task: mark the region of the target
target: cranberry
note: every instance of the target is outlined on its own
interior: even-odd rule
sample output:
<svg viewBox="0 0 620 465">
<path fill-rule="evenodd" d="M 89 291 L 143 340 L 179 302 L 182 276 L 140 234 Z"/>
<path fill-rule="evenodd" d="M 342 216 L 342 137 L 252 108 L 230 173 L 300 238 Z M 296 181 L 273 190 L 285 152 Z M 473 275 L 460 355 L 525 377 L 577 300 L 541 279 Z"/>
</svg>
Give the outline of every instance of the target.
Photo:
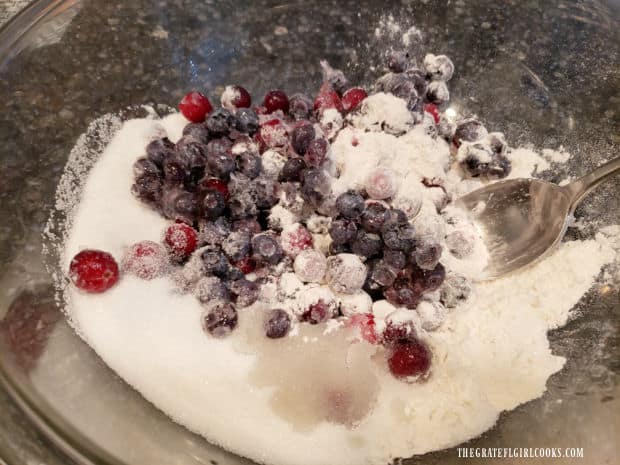
<svg viewBox="0 0 620 465">
<path fill-rule="evenodd" d="M 355 87 L 347 90 L 344 94 L 342 98 L 342 106 L 345 112 L 350 112 L 355 110 L 364 99 L 368 96 L 367 92 L 363 89 L 359 87 Z"/>
<path fill-rule="evenodd" d="M 302 321 L 307 322 L 313 325 L 321 323 L 331 318 L 332 316 L 329 306 L 324 300 L 320 299 L 315 303 L 310 305 L 302 315 L 301 318 Z"/>
<path fill-rule="evenodd" d="M 196 249 L 198 242 L 197 232 L 190 226 L 185 223 L 179 222 L 168 227 L 165 233 L 164 241 L 171 255 L 177 259 L 183 259 L 189 256 Z"/>
<path fill-rule="evenodd" d="M 272 113 L 278 110 L 280 110 L 287 114 L 289 107 L 289 100 L 287 94 L 280 90 L 272 90 L 267 93 L 264 99 L 263 105 L 268 113 Z"/>
<path fill-rule="evenodd" d="M 355 314 L 350 317 L 348 321 L 348 325 L 358 327 L 360 332 L 361 337 L 366 341 L 372 344 L 376 344 L 378 342 L 378 338 L 375 329 L 376 325 L 375 324 L 374 315 L 370 313 L 363 314 Z"/>
<path fill-rule="evenodd" d="M 388 360 L 389 369 L 396 378 L 406 378 L 416 376 L 423 376 L 427 374 L 431 363 L 431 355 L 429 349 L 419 341 L 416 340 L 397 344 L 394 348 Z"/>
<path fill-rule="evenodd" d="M 329 83 L 324 83 L 321 87 L 317 96 L 314 102 L 314 110 L 321 113 L 325 110 L 332 108 L 336 109 L 342 113 L 343 111 L 343 105 L 341 100 L 339 96 Z"/>
<path fill-rule="evenodd" d="M 439 124 L 440 120 L 439 110 L 438 109 L 436 105 L 432 103 L 428 103 L 424 105 L 424 111 L 432 115 L 434 120 L 436 124 Z"/>
<path fill-rule="evenodd" d="M 324 139 L 320 138 L 314 140 L 310 143 L 304 156 L 305 162 L 310 166 L 320 166 L 324 161 L 326 157 L 329 147 L 328 142 Z"/>
<path fill-rule="evenodd" d="M 181 101 L 179 105 L 179 109 L 186 118 L 192 122 L 196 123 L 205 121 L 206 117 L 213 109 L 212 105 L 206 96 L 196 91 L 192 91 L 186 95 Z"/>
<path fill-rule="evenodd" d="M 287 146 L 288 140 L 286 128 L 280 119 L 274 118 L 262 124 L 259 132 L 260 138 L 259 145 L 260 141 L 270 148 Z"/>
<path fill-rule="evenodd" d="M 231 107 L 234 108 L 249 108 L 251 105 L 251 97 L 248 91 L 244 88 L 240 86 L 236 85 L 228 86 L 222 96 L 222 105 L 227 108 Z"/>
<path fill-rule="evenodd" d="M 69 276 L 74 285 L 80 289 L 90 293 L 100 293 L 105 291 L 112 287 L 118 280 L 119 276 L 119 271 L 117 263 L 109 253 L 97 250 L 86 249 L 80 252 L 73 258 L 70 264 Z"/>
<path fill-rule="evenodd" d="M 211 190 L 215 190 L 219 192 L 224 196 L 225 200 L 228 200 L 229 196 L 229 190 L 225 182 L 217 178 L 208 178 L 203 180 L 202 180 L 200 184 L 200 188 L 205 191 Z"/>
<path fill-rule="evenodd" d="M 408 321 L 401 324 L 388 323 L 382 334 L 382 343 L 386 346 L 392 346 L 396 344 L 405 343 L 409 341 L 414 341 L 416 338 L 416 331 L 413 322 Z"/>
<path fill-rule="evenodd" d="M 246 257 L 241 259 L 234 263 L 234 266 L 239 269 L 242 273 L 246 274 L 246 275 L 251 273 L 256 269 L 256 265 L 255 261 L 251 258 L 250 257 Z"/>
<path fill-rule="evenodd" d="M 128 250 L 123 258 L 122 263 L 123 270 L 127 272 L 132 273 L 142 279 L 150 280 L 159 276 L 163 273 L 168 263 L 167 250 L 161 245 L 152 241 L 145 240 L 135 244 Z"/>
<path fill-rule="evenodd" d="M 312 236 L 306 228 L 299 224 L 295 224 L 290 227 L 285 229 L 281 234 L 281 242 L 283 250 L 286 254 L 292 257 L 296 257 L 301 251 L 312 247 L 313 241 Z"/>
</svg>

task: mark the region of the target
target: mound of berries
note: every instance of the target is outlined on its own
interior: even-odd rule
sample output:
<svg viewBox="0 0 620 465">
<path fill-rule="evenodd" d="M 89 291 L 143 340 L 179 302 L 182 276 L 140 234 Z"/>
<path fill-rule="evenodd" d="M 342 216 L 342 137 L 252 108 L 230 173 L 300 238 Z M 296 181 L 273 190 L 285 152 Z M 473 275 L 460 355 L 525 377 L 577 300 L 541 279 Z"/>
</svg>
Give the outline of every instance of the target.
<svg viewBox="0 0 620 465">
<path fill-rule="evenodd" d="M 417 332 L 438 328 L 443 314 L 469 297 L 470 285 L 464 277 L 446 271 L 441 262 L 444 242 L 453 255 L 472 253 L 462 245 L 465 235 L 458 230 L 442 243 L 431 235 L 418 234 L 412 224 L 412 210 L 392 202 L 399 186 L 391 169 L 379 167 L 363 182 L 363 188 L 334 195 L 331 182 L 337 175 L 330 160 L 330 142 L 370 95 L 364 88 L 351 86 L 343 73 L 322 62 L 324 82 L 314 97 L 272 90 L 254 107 L 250 93 L 238 84 L 225 87 L 220 106 L 213 106 L 208 97 L 196 91 L 186 94 L 178 108 L 188 121 L 177 143 L 165 137 L 151 141 L 134 165 L 133 196 L 171 221 L 160 242 L 145 241 L 128 246 L 119 266 L 108 253 L 88 250 L 79 253 L 71 263 L 70 278 L 76 286 L 88 292 L 103 292 L 115 284 L 121 271 L 146 280 L 167 276 L 174 280 L 182 292 L 191 292 L 206 308 L 201 322 L 206 333 L 220 339 L 238 327 L 238 312 L 260 301 L 269 307 L 264 316 L 264 335 L 271 340 L 285 337 L 296 324 L 320 324 L 334 318 L 359 331 L 360 339 L 385 346 L 389 370 L 400 380 L 424 379 L 429 373 L 432 352 Z M 422 67 L 415 67 L 406 52 L 394 51 L 387 58 L 388 73 L 376 80 L 373 91 L 388 93 L 403 99 L 416 124 L 430 125 L 429 134 L 446 139 L 465 176 L 495 179 L 507 176 L 511 168 L 505 140 L 499 133 L 489 133 L 475 117 L 452 122 L 440 111 L 449 98 L 447 83 L 455 69 L 447 56 L 426 55 Z M 373 314 L 373 302 L 386 301 L 399 310 L 379 329 Z M 438 212 L 450 202 L 439 180 L 425 179 L 422 187 L 441 193 L 441 201 L 435 202 Z M 419 325 L 408 317 L 417 312 Z"/>
</svg>

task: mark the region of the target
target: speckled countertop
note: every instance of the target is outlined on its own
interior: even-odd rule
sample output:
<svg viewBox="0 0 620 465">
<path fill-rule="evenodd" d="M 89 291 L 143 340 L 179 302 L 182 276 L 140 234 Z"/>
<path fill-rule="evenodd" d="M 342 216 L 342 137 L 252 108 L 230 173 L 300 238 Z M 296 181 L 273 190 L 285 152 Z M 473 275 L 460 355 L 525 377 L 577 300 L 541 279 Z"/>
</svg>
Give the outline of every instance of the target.
<svg viewBox="0 0 620 465">
<path fill-rule="evenodd" d="M 454 104 L 480 116 L 489 126 L 505 132 L 512 146 L 528 140 L 539 146 L 566 146 L 576 157 L 569 170 L 546 173 L 548 178 L 556 181 L 584 171 L 617 152 L 620 141 L 620 5 L 618 1 L 519 0 L 493 1 L 434 0 L 378 2 L 373 0 L 321 0 L 314 2 L 239 1 L 141 0 L 71 0 L 18 44 L 22 53 L 8 62 L 0 56 L 0 207 L 0 277 L 36 277 L 37 270 L 20 267 L 20 252 L 38 254 L 40 235 L 52 203 L 55 187 L 70 149 L 91 120 L 106 113 L 119 111 L 131 104 L 157 103 L 174 105 L 189 87 L 209 88 L 214 95 L 226 83 L 242 83 L 257 97 L 271 87 L 281 87 L 291 92 L 317 88 L 320 77 L 318 62 L 322 57 L 345 69 L 351 80 L 369 84 L 380 73 L 367 65 L 380 62 L 380 54 L 398 41 L 388 37 L 377 39 L 373 32 L 388 10 L 399 24 L 419 26 L 431 51 L 450 54 L 458 70 L 450 86 Z M 532 435 L 552 429 L 558 434 L 571 434 L 570 421 L 583 421 L 583 413 L 602 415 L 619 404 L 614 395 L 620 369 L 620 339 L 602 332 L 620 320 L 617 290 L 583 299 L 590 315 L 585 324 L 574 323 L 552 334 L 554 351 L 571 357 L 566 369 L 550 383 L 550 394 L 510 414 L 531 423 Z M 0 450 L 10 450 L 9 463 L 58 465 L 69 463 L 44 444 L 0 390 Z M 580 208 L 577 215 L 596 219 L 596 223 L 618 221 L 618 189 L 611 182 Z M 539 411 L 555 409 L 551 401 L 569 391 L 577 396 L 574 412 L 556 413 L 550 429 Z M 518 419 L 488 433 L 498 443 L 524 427 Z M 3 302 L 12 300 L 15 290 L 0 289 L 0 321 L 4 315 Z M 605 366 L 605 371 L 586 376 L 580 372 L 590 366 Z M 425 463 L 448 463 L 450 455 L 436 454 Z M 577 237 L 590 235 L 592 226 L 570 233 Z M 609 337 L 596 346 L 591 342 Z M 596 390 L 591 383 L 598 376 Z"/>
</svg>

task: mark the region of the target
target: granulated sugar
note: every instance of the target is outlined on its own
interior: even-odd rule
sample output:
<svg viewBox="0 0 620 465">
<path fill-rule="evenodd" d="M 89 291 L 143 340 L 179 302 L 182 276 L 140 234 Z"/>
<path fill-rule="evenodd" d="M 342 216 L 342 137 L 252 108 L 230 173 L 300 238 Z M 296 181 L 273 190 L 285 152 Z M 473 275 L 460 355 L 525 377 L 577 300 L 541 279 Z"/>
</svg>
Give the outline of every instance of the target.
<svg viewBox="0 0 620 465">
<path fill-rule="evenodd" d="M 199 323 L 203 308 L 193 295 L 179 293 L 174 281 L 165 277 L 147 281 L 125 275 L 115 287 L 103 295 L 87 295 L 71 287 L 65 289 L 67 315 L 72 325 L 112 369 L 174 420 L 231 451 L 271 465 L 384 464 L 393 459 L 449 447 L 481 434 L 495 423 L 500 413 L 543 394 L 548 377 L 562 368 L 565 359 L 551 354 L 546 331 L 565 324 L 576 301 L 591 287 L 603 266 L 614 261 L 618 227 L 604 230 L 593 240 L 563 243 L 550 257 L 525 271 L 492 282 L 476 283 L 470 299 L 443 315 L 433 313 L 432 297 L 419 312 L 408 312 L 404 315 L 417 321 L 421 338 L 433 349 L 432 373 L 425 383 L 407 384 L 392 377 L 386 367 L 383 347 L 350 343 L 352 330 L 336 322 L 325 328 L 299 324 L 286 339 L 275 341 L 252 335 L 256 321 L 278 291 L 296 295 L 304 285 L 291 273 L 280 282 L 284 287 L 240 313 L 240 328 L 224 341 L 206 336 Z M 62 253 L 61 268 L 66 270 L 71 257 L 83 247 L 104 249 L 119 259 L 130 244 L 144 240 L 159 241 L 167 222 L 130 195 L 133 163 L 154 134 L 161 134 L 162 126 L 173 141 L 179 138 L 185 121 L 180 115 L 171 115 L 160 122 L 150 119 L 126 121 L 89 174 L 78 204 L 71 183 L 84 175 L 94 160 L 91 151 L 74 152 L 67 169 L 69 174 L 59 188 L 59 205 L 72 219 Z M 365 115 L 353 120 L 352 126 L 340 132 L 332 147 L 333 161 L 342 174 L 333 187 L 341 191 L 357 186 L 378 165 L 394 169 L 404 179 L 442 176 L 450 193 L 476 188 L 479 182 L 458 182 L 444 175 L 450 159 L 448 144 L 426 135 L 420 125 L 401 138 L 382 132 L 364 132 L 374 126 Z M 512 150 L 513 176 L 527 176 L 550 165 L 532 149 Z M 385 326 L 385 317 L 396 318 L 395 307 L 383 300 L 372 304 L 378 330 Z M 348 303 L 347 312 L 354 314 L 370 304 L 367 300 L 354 294 L 334 297 Z M 419 224 L 419 230 L 443 236 L 444 221 L 437 218 Z M 397 117 L 392 125 L 406 131 L 407 122 Z M 435 211 L 424 200 L 421 212 Z M 472 277 L 471 267 L 463 266 L 462 272 Z M 445 266 L 455 270 L 457 260 Z M 381 107 L 389 119 L 394 114 Z"/>
</svg>

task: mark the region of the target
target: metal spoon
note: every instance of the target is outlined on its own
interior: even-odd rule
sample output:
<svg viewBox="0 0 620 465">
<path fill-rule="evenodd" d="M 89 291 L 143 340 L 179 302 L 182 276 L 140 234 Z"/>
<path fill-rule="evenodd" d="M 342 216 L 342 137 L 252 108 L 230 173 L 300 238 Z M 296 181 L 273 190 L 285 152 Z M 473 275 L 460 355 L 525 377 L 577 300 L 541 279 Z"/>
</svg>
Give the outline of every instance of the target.
<svg viewBox="0 0 620 465">
<path fill-rule="evenodd" d="M 458 199 L 456 204 L 470 213 L 471 219 L 481 234 L 490 254 L 489 262 L 485 270 L 485 279 L 493 279 L 533 263 L 541 258 L 560 242 L 566 231 L 569 218 L 581 200 L 595 187 L 620 170 L 620 158 L 616 158 L 566 186 L 560 186 L 537 179 L 513 179 L 501 181 L 476 190 Z"/>
</svg>

